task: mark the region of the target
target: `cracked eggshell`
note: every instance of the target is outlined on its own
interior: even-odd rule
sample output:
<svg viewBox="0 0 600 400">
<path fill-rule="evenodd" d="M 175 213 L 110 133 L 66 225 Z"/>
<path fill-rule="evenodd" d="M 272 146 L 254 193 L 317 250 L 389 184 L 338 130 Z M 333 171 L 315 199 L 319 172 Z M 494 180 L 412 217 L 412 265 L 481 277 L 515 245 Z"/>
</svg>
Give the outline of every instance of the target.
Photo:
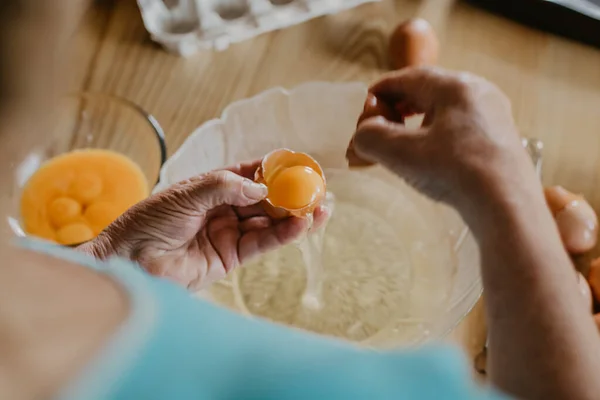
<svg viewBox="0 0 600 400">
<path fill-rule="evenodd" d="M 287 149 L 279 149 L 273 151 L 265 156 L 255 174 L 255 181 L 264 184 L 268 187 L 272 179 L 283 170 L 295 166 L 305 166 L 310 168 L 318 174 L 321 178 L 326 188 L 326 182 L 325 175 L 322 168 L 316 160 L 308 154 Z M 268 198 L 263 201 L 263 205 L 267 213 L 272 217 L 278 219 L 285 218 L 290 216 L 303 217 L 313 212 L 316 207 L 322 203 L 325 197 L 326 190 L 319 194 L 315 200 L 305 207 L 298 209 L 288 209 L 281 207 L 275 207 Z"/>
</svg>

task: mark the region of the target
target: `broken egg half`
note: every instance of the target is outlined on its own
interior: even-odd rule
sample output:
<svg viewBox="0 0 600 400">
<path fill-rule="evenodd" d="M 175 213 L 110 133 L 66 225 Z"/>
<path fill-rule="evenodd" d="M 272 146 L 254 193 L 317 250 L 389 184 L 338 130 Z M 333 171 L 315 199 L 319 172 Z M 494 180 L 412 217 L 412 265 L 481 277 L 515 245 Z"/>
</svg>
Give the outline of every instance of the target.
<svg viewBox="0 0 600 400">
<path fill-rule="evenodd" d="M 287 149 L 279 149 L 273 151 L 265 156 L 255 174 L 255 181 L 266 185 L 268 189 L 268 195 L 264 202 L 265 209 L 272 218 L 285 218 L 290 216 L 303 217 L 312 213 L 317 206 L 324 200 L 326 193 L 326 180 L 322 169 L 316 160 L 306 153 L 295 152 Z"/>
</svg>

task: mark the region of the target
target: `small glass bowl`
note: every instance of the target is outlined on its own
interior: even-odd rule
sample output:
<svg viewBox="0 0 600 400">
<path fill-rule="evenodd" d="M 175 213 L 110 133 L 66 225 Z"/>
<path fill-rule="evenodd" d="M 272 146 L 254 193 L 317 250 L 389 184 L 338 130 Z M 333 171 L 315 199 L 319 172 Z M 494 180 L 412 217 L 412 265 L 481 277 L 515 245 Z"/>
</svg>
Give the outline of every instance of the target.
<svg viewBox="0 0 600 400">
<path fill-rule="evenodd" d="M 155 118 L 136 104 L 126 99 L 109 94 L 85 92 L 64 96 L 54 110 L 49 129 L 39 133 L 39 142 L 23 157 L 16 162 L 11 172 L 13 177 L 12 198 L 12 210 L 7 217 L 8 223 L 14 234 L 22 237 L 27 235 L 21 225 L 20 206 L 21 191 L 28 180 L 44 162 L 58 155 L 80 149 L 104 149 L 123 154 L 137 164 L 143 172 L 151 189 L 158 180 L 160 170 L 166 159 L 167 152 L 163 130 Z"/>
</svg>

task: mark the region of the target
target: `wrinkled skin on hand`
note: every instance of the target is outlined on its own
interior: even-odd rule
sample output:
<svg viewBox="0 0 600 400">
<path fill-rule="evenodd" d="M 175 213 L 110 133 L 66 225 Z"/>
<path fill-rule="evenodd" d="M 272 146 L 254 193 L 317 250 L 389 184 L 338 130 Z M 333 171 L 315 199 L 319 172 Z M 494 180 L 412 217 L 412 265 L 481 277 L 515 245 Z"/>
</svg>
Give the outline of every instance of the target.
<svg viewBox="0 0 600 400">
<path fill-rule="evenodd" d="M 267 196 L 267 188 L 251 180 L 260 162 L 248 163 L 225 170 L 215 171 L 179 183 L 146 199 L 127 211 L 93 241 L 82 246 L 82 250 L 101 258 L 117 255 L 137 262 L 151 274 L 172 279 L 193 291 L 224 277 L 230 272 L 253 257 L 293 242 L 309 229 L 309 221 L 294 217 L 282 220 L 274 220 L 266 214 L 259 202 Z M 317 228 L 328 218 L 328 210 L 321 206 L 315 210 L 313 228 Z"/>
<path fill-rule="evenodd" d="M 397 104 L 425 116 L 421 129 L 412 130 L 397 122 L 402 120 L 403 115 L 381 115 L 363 119 L 359 124 L 353 139 L 354 152 L 363 160 L 381 164 L 403 178 L 418 190 L 436 200 L 444 201 L 467 213 L 472 209 L 472 199 L 489 198 L 489 184 L 508 184 L 517 177 L 535 182 L 538 178 L 531 172 L 530 161 L 522 145 L 513 119 L 509 100 L 495 85 L 480 77 L 466 73 L 459 73 L 431 67 L 421 67 L 405 69 L 388 74 L 371 86 L 369 92 L 387 105 L 388 110 L 397 110 Z"/>
</svg>

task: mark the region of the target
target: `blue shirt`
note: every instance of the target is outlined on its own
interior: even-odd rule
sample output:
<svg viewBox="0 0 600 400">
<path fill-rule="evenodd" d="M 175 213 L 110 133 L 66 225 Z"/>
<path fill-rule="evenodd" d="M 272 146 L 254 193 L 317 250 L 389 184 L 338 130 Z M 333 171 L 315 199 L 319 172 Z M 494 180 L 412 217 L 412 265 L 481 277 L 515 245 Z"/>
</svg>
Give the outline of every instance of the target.
<svg viewBox="0 0 600 400">
<path fill-rule="evenodd" d="M 117 259 L 101 262 L 72 250 L 27 240 L 23 246 L 93 268 L 110 275 L 121 283 L 130 296 L 131 310 L 129 318 L 113 336 L 99 356 L 59 394 L 58 399 L 146 399 L 205 399 L 210 400 L 251 399 L 271 400 L 342 399 L 497 400 L 506 398 L 473 382 L 467 364 L 458 349 L 439 345 L 419 349 L 381 352 L 359 348 L 351 344 L 257 319 L 250 319 L 195 297 L 182 288 L 167 281 L 152 277 L 131 263 Z"/>
</svg>

